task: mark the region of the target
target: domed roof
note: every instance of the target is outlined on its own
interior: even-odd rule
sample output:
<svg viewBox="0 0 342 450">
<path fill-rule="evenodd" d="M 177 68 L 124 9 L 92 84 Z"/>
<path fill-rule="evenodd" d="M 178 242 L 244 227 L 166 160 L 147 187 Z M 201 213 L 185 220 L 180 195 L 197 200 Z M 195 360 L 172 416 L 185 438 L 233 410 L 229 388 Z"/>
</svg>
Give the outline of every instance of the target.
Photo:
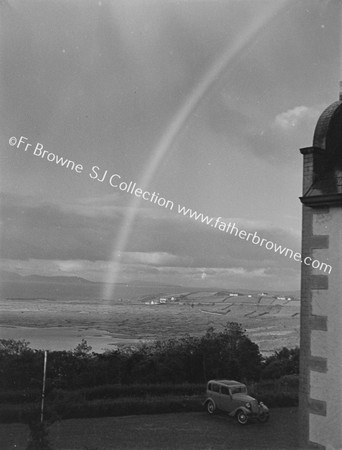
<svg viewBox="0 0 342 450">
<path fill-rule="evenodd" d="M 326 150 L 327 146 L 327 136 L 329 132 L 333 130 L 336 120 L 341 115 L 342 111 L 342 101 L 336 101 L 326 108 L 323 112 L 319 118 L 315 129 L 313 141 L 313 147 L 319 148 L 325 150 Z M 342 120 L 339 126 L 340 130 L 342 127 Z"/>
</svg>

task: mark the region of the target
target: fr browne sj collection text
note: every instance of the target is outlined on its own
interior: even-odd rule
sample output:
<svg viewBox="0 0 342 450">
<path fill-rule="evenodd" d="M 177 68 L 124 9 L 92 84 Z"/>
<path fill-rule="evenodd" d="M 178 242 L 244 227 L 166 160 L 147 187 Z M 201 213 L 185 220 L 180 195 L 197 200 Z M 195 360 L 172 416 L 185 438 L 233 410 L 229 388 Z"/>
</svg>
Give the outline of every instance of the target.
<svg viewBox="0 0 342 450">
<path fill-rule="evenodd" d="M 131 181 L 129 182 L 121 181 L 121 176 L 116 173 L 109 175 L 108 170 L 101 170 L 99 166 L 96 165 L 92 166 L 88 175 L 91 179 L 99 181 L 101 183 L 105 181 L 112 187 L 136 196 L 137 197 L 166 208 L 172 210 L 175 203 L 160 196 L 159 193 L 147 191 L 137 187 L 137 183 Z M 9 140 L 10 146 L 30 153 L 35 156 L 53 163 L 79 174 L 84 172 L 84 165 L 74 161 L 45 150 L 43 144 L 39 143 L 33 144 L 29 143 L 27 137 L 23 136 L 19 138 L 12 136 Z"/>
</svg>

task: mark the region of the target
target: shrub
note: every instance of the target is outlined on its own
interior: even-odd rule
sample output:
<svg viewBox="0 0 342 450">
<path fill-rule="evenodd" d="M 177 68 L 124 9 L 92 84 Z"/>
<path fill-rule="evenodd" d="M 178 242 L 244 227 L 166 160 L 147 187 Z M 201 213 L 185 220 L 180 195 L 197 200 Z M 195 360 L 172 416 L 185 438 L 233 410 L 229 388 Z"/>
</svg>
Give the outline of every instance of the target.
<svg viewBox="0 0 342 450">
<path fill-rule="evenodd" d="M 281 377 L 279 381 L 282 386 L 287 386 L 293 388 L 299 388 L 299 375 L 295 374 L 291 374 L 293 375 L 285 375 Z"/>
<path fill-rule="evenodd" d="M 255 397 L 256 399 L 265 403 L 268 407 L 272 408 L 279 407 L 287 407 L 298 406 L 298 393 L 265 393 L 267 394 L 257 395 Z"/>
<path fill-rule="evenodd" d="M 261 374 L 261 378 L 266 379 L 274 379 L 282 377 L 284 375 L 292 375 L 299 374 L 299 348 L 297 347 L 290 349 L 284 347 L 279 351 L 277 351 L 272 355 L 266 358 L 264 362 L 263 367 Z"/>
<path fill-rule="evenodd" d="M 141 397 L 149 396 L 180 395 L 188 395 L 188 396 L 200 394 L 205 391 L 205 384 L 190 384 L 186 383 L 182 384 L 174 384 L 166 383 L 164 384 L 145 384 L 123 385 L 109 385 L 99 386 L 92 388 L 88 388 L 75 391 L 66 391 L 58 390 L 53 393 L 54 395 L 67 396 L 70 394 L 86 400 L 93 400 L 103 398 Z"/>
<path fill-rule="evenodd" d="M 37 403 L 30 404 L 21 405 L 9 404 L 0 404 L 0 423 L 28 423 L 39 416 L 40 412 L 40 405 Z"/>
<path fill-rule="evenodd" d="M 0 404 L 9 403 L 25 403 L 37 401 L 41 398 L 41 389 L 26 389 L 24 390 L 12 390 L 0 391 Z"/>
</svg>

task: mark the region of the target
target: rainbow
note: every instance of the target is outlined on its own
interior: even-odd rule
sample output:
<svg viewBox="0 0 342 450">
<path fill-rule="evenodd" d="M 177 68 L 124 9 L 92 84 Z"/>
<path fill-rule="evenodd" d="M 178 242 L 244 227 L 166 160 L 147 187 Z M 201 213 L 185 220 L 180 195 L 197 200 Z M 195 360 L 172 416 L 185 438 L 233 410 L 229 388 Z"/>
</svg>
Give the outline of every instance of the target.
<svg viewBox="0 0 342 450">
<path fill-rule="evenodd" d="M 236 57 L 248 47 L 264 29 L 266 25 L 278 15 L 288 2 L 288 0 L 280 0 L 267 3 L 267 10 L 256 16 L 250 26 L 244 32 L 237 36 L 236 40 L 228 45 L 223 53 L 213 64 L 204 75 L 198 84 L 188 96 L 173 118 L 153 150 L 143 172 L 139 185 L 143 187 L 148 186 L 156 171 L 166 154 L 172 147 L 175 140 L 189 118 L 192 112 L 196 109 L 200 102 Z M 115 286 L 120 270 L 120 265 L 121 253 L 125 248 L 138 210 L 139 198 L 133 198 L 131 202 L 116 239 L 111 254 L 111 263 L 105 278 L 105 283 L 103 293 L 103 298 L 108 299 L 113 298 Z"/>
</svg>

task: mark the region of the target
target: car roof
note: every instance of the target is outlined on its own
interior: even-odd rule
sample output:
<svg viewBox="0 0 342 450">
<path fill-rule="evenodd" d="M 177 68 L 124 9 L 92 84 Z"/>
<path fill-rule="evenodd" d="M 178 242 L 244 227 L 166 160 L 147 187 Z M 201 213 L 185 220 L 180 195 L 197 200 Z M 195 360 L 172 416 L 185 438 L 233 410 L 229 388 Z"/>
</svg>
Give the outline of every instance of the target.
<svg viewBox="0 0 342 450">
<path fill-rule="evenodd" d="M 229 386 L 241 386 L 245 387 L 246 386 L 242 383 L 232 380 L 211 380 L 207 383 L 209 383 L 213 382 L 218 383 Z"/>
</svg>

